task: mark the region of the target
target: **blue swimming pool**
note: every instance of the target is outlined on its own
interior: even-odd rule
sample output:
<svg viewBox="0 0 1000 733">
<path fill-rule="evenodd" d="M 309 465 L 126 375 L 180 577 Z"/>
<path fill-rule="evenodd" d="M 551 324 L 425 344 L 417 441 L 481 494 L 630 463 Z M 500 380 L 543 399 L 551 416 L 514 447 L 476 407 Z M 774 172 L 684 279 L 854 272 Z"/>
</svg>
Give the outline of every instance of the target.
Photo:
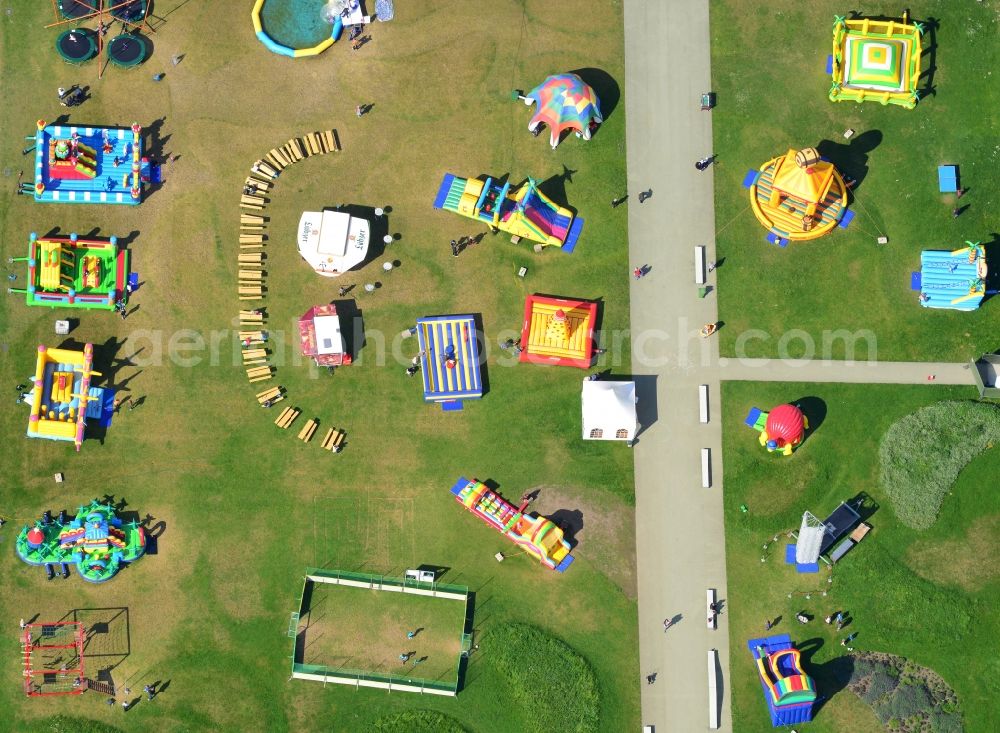
<svg viewBox="0 0 1000 733">
<path fill-rule="evenodd" d="M 260 9 L 260 18 L 263 29 L 269 37 L 279 44 L 295 50 L 312 48 L 329 38 L 332 32 L 332 25 L 323 19 L 321 11 L 325 4 L 324 0 L 266 0 Z"/>
</svg>

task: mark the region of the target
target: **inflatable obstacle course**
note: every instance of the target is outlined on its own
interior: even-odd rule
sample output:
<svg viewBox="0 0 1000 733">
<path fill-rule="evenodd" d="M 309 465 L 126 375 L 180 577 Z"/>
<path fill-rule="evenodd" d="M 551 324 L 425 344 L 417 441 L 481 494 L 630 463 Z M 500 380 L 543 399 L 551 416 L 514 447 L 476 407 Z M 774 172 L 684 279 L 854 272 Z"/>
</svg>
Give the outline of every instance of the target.
<svg viewBox="0 0 1000 733">
<path fill-rule="evenodd" d="M 434 208 L 450 211 L 519 237 L 539 243 L 543 246 L 558 246 L 569 252 L 574 249 L 583 227 L 583 220 L 575 217 L 572 212 L 556 204 L 539 191 L 536 181 L 530 178 L 519 186 L 513 188 L 509 182 L 501 183 L 491 178 L 464 179 L 450 174 L 445 174 L 434 202 Z"/>
<path fill-rule="evenodd" d="M 562 530 L 550 519 L 525 513 L 527 501 L 517 508 L 476 478 L 471 481 L 461 476 L 451 490 L 457 501 L 467 509 L 513 542 L 526 552 L 535 557 L 545 566 L 558 572 L 564 572 L 574 560 L 569 543 L 564 538 Z"/>
</svg>

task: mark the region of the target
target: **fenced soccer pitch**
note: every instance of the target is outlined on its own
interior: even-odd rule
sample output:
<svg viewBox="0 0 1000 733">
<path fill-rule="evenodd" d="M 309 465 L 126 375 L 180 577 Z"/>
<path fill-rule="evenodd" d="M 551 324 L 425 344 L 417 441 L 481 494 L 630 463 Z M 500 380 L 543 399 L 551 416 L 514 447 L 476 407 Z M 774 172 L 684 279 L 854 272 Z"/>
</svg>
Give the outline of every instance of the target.
<svg viewBox="0 0 1000 733">
<path fill-rule="evenodd" d="M 455 696 L 460 688 L 472 641 L 472 601 L 467 587 L 366 573 L 307 568 L 298 611 L 291 614 L 287 635 L 293 639 L 291 678 L 329 683 L 449 696 Z M 405 629 L 417 630 L 403 625 L 402 615 L 414 626 L 412 617 L 430 613 L 454 617 L 454 628 L 439 628 L 432 622 L 412 639 L 407 638 Z M 384 613 L 380 619 L 374 614 L 358 619 L 358 603 L 351 603 L 354 615 L 346 612 L 348 601 L 358 601 L 365 590 L 379 595 L 362 599 Z M 406 646 L 416 651 L 394 671 L 397 661 L 390 656 Z M 330 609 L 321 607 L 327 597 L 343 603 L 345 611 L 336 617 Z M 417 676 L 418 663 L 425 663 L 421 676 Z M 403 599 L 413 599 L 413 614 L 406 611 L 411 601 Z M 448 607 L 439 604 L 462 604 Z"/>
</svg>

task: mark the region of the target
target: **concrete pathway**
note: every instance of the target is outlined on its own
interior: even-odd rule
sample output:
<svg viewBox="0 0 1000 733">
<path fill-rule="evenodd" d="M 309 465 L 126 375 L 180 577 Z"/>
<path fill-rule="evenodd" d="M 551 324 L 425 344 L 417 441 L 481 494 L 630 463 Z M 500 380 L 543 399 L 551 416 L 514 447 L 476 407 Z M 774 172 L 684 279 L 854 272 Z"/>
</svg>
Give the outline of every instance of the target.
<svg viewBox="0 0 1000 733">
<path fill-rule="evenodd" d="M 698 371 L 678 368 L 685 358 L 678 339 L 652 340 L 632 359 L 635 373 L 655 375 L 657 417 L 635 447 L 640 676 L 658 675 L 651 686 L 642 679 L 642 724 L 653 724 L 657 733 L 705 730 L 708 724 L 707 650 L 717 648 L 723 672 L 721 731 L 731 730 L 726 680 L 729 665 L 727 616 L 723 613 L 718 630 L 708 631 L 705 616 L 705 588 L 716 587 L 724 599 L 726 585 L 721 481 L 711 489 L 701 489 L 699 449 L 708 446 L 719 456 L 722 432 L 717 418 L 707 425 L 699 425 L 697 385 L 704 382 Z M 700 111 L 700 94 L 710 89 L 708 0 L 624 1 L 625 28 L 629 234 L 632 266 L 649 265 L 649 275 L 632 285 L 631 301 L 632 334 L 662 329 L 665 322 L 684 317 L 698 324 L 717 320 L 715 298 L 699 299 L 693 283 L 693 245 L 706 244 L 713 259 L 714 226 L 712 173 L 694 169 L 696 159 L 711 154 L 711 113 Z M 709 364 L 717 364 L 717 349 L 714 340 L 707 344 Z M 680 617 L 679 622 L 665 634 L 661 623 L 665 617 Z M 640 205 L 636 194 L 651 187 L 653 196 Z M 712 385 L 712 405 L 718 405 L 718 382 Z M 716 462 L 715 475 L 721 477 L 721 464 Z M 652 408 L 647 396 L 642 412 Z"/>
<path fill-rule="evenodd" d="M 715 297 L 699 299 L 694 281 L 694 245 L 705 245 L 707 261 L 714 261 L 713 171 L 697 172 L 694 161 L 712 153 L 711 113 L 700 110 L 700 94 L 711 89 L 708 0 L 624 0 L 630 267 L 649 266 L 649 274 L 631 285 L 633 369 L 648 390 L 640 396 L 640 420 L 650 428 L 641 433 L 634 451 L 642 724 L 655 726 L 656 733 L 703 731 L 709 723 L 708 650 L 718 651 L 719 730 L 730 731 L 728 614 L 721 614 L 717 631 L 706 625 L 706 588 L 716 588 L 719 598 L 726 599 L 720 404 L 720 381 L 731 380 L 973 385 L 968 364 L 751 360 L 719 358 L 716 338 L 698 339 L 700 324 L 718 321 Z M 701 448 L 712 450 L 712 489 L 701 488 Z M 710 423 L 700 424 L 698 388 L 703 383 L 710 387 Z M 663 618 L 677 618 L 677 624 L 664 633 Z M 653 195 L 640 205 L 637 193 L 651 189 Z M 655 673 L 653 685 L 644 679 Z"/>
</svg>

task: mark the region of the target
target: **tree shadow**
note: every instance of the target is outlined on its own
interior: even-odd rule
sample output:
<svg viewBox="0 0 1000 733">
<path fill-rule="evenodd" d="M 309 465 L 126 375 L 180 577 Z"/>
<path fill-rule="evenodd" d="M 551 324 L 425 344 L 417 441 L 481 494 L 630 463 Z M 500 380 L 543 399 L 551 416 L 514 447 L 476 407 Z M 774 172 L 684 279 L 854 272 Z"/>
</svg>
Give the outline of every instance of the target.
<svg viewBox="0 0 1000 733">
<path fill-rule="evenodd" d="M 823 139 L 815 146 L 822 158 L 832 163 L 842 175 L 849 176 L 856 180 L 855 188 L 859 187 L 868 173 L 868 154 L 881 144 L 884 135 L 878 130 L 869 130 L 854 137 L 846 144 Z"/>
<path fill-rule="evenodd" d="M 599 100 L 600 111 L 605 122 L 610 118 L 619 104 L 621 93 L 618 83 L 612 76 L 602 69 L 591 67 L 586 67 L 574 70 L 570 73 L 578 75 L 584 82 L 594 89 Z M 594 135 L 598 134 L 600 126 Z"/>
</svg>

